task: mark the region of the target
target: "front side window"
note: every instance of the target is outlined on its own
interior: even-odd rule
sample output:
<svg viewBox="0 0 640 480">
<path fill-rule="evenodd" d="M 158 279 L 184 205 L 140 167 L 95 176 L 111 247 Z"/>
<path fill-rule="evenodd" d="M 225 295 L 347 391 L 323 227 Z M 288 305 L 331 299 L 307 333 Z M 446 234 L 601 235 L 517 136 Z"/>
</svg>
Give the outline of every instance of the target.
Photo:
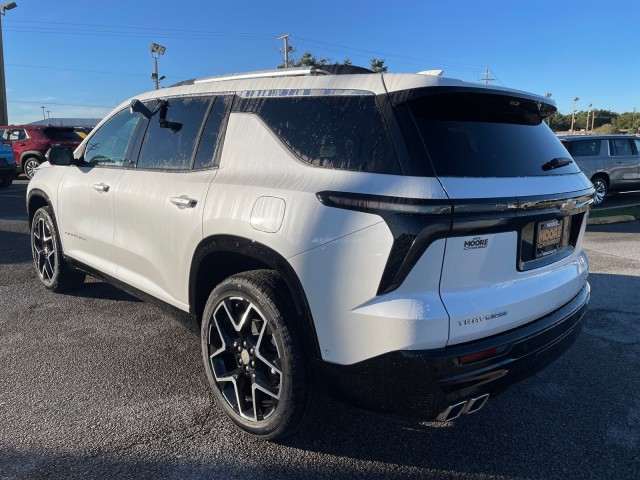
<svg viewBox="0 0 640 480">
<path fill-rule="evenodd" d="M 251 99 L 240 99 L 234 110 L 258 114 L 290 149 L 303 161 L 312 165 L 325 168 L 383 173 L 400 173 L 392 143 L 374 95 L 330 95 L 324 96 L 278 97 Z"/>
<path fill-rule="evenodd" d="M 158 102 L 153 110 L 154 114 L 149 121 L 149 125 L 144 137 L 137 165 L 138 168 L 169 170 L 181 170 L 190 169 L 197 139 L 206 113 L 211 102 L 211 98 L 195 97 L 197 98 L 176 98 L 162 100 Z"/>
<path fill-rule="evenodd" d="M 126 155 L 131 144 L 133 134 L 141 118 L 139 114 L 135 113 L 131 113 L 127 109 L 121 111 L 115 115 L 104 124 L 88 139 L 84 155 L 84 161 L 92 165 L 101 165 L 119 167 L 125 165 Z"/>
</svg>

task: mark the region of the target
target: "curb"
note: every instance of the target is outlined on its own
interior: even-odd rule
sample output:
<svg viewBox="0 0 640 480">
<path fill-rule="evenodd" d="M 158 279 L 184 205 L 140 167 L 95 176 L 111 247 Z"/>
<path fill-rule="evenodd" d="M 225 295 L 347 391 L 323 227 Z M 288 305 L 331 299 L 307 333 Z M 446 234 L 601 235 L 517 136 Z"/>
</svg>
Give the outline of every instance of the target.
<svg viewBox="0 0 640 480">
<path fill-rule="evenodd" d="M 635 221 L 637 219 L 631 215 L 619 215 L 617 216 L 604 217 L 592 218 L 588 218 L 587 225 L 605 225 L 618 223 Z"/>
</svg>

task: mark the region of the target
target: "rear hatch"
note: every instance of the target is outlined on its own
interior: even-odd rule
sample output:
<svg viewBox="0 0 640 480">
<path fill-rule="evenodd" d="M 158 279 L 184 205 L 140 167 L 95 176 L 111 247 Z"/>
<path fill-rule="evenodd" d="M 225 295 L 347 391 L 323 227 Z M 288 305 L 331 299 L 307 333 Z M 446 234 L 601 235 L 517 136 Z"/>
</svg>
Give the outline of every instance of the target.
<svg viewBox="0 0 640 480">
<path fill-rule="evenodd" d="M 447 239 L 440 286 L 440 295 L 450 317 L 449 345 L 456 344 L 490 336 L 525 324 L 557 309 L 577 295 L 584 286 L 588 269 L 586 258 L 581 249 L 581 239 L 592 197 L 591 186 L 562 145 L 542 120 L 556 109 L 539 97 L 493 89 L 438 87 L 424 89 L 405 99 L 401 108 L 417 128 L 423 145 L 411 149 L 413 161 L 427 162 L 452 202 L 452 228 Z"/>
</svg>

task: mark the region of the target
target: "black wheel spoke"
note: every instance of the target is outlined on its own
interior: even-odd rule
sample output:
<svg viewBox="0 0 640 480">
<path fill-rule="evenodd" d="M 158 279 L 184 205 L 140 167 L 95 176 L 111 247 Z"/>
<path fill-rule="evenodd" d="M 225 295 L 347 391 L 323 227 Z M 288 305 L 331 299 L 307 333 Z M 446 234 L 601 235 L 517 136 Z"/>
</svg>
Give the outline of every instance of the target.
<svg viewBox="0 0 640 480">
<path fill-rule="evenodd" d="M 210 319 L 207 342 L 211 368 L 218 387 L 228 403 L 238 415 L 245 419 L 259 421 L 269 417 L 275 410 L 280 396 L 281 374 L 279 354 L 267 321 L 260 311 L 249 299 L 236 296 L 228 296 L 218 302 Z"/>
</svg>

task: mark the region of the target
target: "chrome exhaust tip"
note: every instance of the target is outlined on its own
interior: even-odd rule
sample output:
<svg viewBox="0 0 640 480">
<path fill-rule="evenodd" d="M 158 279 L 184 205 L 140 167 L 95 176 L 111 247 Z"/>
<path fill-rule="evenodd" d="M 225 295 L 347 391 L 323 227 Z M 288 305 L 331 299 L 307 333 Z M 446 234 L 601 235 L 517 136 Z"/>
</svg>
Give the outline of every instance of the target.
<svg viewBox="0 0 640 480">
<path fill-rule="evenodd" d="M 483 395 L 466 400 L 453 404 L 448 407 L 436 417 L 436 422 L 447 422 L 455 419 L 464 414 L 471 414 L 477 412 L 485 405 L 489 398 L 489 394 L 483 394 Z"/>
<path fill-rule="evenodd" d="M 436 418 L 436 421 L 441 422 L 445 422 L 453 420 L 459 417 L 462 413 L 465 408 L 467 401 L 465 401 L 453 404 L 448 407 Z"/>
<path fill-rule="evenodd" d="M 462 414 L 470 414 L 474 413 L 478 411 L 485 405 L 489 398 L 489 394 L 485 394 L 471 399 L 470 399 L 465 407 L 462 412 Z"/>
</svg>

